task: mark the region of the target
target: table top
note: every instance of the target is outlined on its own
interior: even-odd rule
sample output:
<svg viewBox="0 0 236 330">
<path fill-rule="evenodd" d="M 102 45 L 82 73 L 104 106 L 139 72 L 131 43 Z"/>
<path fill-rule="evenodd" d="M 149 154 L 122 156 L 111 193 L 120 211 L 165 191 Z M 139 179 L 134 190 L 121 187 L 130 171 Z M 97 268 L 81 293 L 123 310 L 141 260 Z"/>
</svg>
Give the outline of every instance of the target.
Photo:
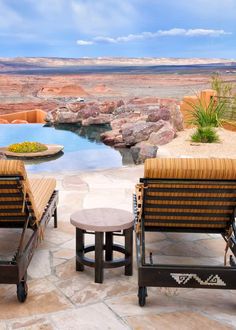
<svg viewBox="0 0 236 330">
<path fill-rule="evenodd" d="M 88 230 L 100 232 L 108 232 L 124 230 L 132 227 L 134 222 L 132 213 L 124 210 L 112 208 L 94 208 L 90 209 L 86 209 L 73 213 L 70 218 L 71 224 L 78 228 L 84 230 Z"/>
</svg>

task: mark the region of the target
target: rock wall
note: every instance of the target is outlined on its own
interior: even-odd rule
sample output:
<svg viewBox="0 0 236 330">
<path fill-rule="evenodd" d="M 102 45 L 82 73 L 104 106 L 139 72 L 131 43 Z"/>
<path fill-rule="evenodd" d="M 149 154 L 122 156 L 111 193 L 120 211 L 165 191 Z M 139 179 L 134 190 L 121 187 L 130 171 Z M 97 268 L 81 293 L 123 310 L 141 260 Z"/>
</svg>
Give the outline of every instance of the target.
<svg viewBox="0 0 236 330">
<path fill-rule="evenodd" d="M 146 158 L 155 157 L 158 146 L 170 142 L 175 136 L 177 131 L 183 130 L 183 119 L 179 108 L 179 104 L 176 100 L 153 98 L 149 97 L 140 99 L 136 98 L 125 101 L 121 100 L 115 101 L 66 103 L 57 107 L 55 110 L 47 113 L 46 120 L 52 124 L 71 123 L 79 123 L 84 126 L 88 126 L 94 124 L 110 124 L 112 130 L 101 134 L 101 139 L 105 144 L 119 148 L 122 147 L 129 147 L 131 151 L 134 161 L 137 163 L 143 162 Z"/>
</svg>

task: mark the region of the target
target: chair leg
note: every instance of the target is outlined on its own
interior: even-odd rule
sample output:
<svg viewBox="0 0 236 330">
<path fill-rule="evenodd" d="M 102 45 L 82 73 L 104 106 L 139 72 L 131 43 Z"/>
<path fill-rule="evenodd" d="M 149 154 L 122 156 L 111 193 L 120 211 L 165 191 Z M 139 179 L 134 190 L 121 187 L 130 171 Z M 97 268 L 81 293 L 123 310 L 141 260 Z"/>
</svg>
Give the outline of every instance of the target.
<svg viewBox="0 0 236 330">
<path fill-rule="evenodd" d="M 105 260 L 108 261 L 112 261 L 113 257 L 113 251 L 112 247 L 113 243 L 113 232 L 106 232 L 105 235 L 106 239 L 105 248 Z"/>
<path fill-rule="evenodd" d="M 103 272 L 104 274 L 103 267 L 103 239 L 104 233 L 102 232 L 95 232 L 95 283 L 102 283 L 103 281 Z"/>
<path fill-rule="evenodd" d="M 132 276 L 133 272 L 133 227 L 130 228 L 125 230 L 124 229 L 125 241 L 125 259 L 130 258 L 130 262 L 125 266 L 125 275 L 130 276 Z"/>
<path fill-rule="evenodd" d="M 77 256 L 81 257 L 82 259 L 84 256 L 84 231 L 78 228 L 76 228 L 76 271 L 82 271 L 84 270 L 84 266 L 83 263 L 82 263 L 77 260 Z"/>
<path fill-rule="evenodd" d="M 54 228 L 57 228 L 57 208 L 56 207 L 53 215 L 54 219 Z"/>
</svg>

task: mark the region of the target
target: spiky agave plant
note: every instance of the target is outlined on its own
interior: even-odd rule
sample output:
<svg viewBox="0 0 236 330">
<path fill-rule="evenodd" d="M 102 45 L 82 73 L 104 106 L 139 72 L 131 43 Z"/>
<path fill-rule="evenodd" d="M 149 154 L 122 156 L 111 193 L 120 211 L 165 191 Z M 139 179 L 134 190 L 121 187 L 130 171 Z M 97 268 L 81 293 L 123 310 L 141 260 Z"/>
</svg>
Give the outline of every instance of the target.
<svg viewBox="0 0 236 330">
<path fill-rule="evenodd" d="M 187 103 L 191 106 L 192 111 L 191 109 L 190 113 L 192 117 L 192 119 L 188 122 L 198 127 L 218 127 L 222 125 L 223 119 L 226 109 L 226 103 L 224 100 L 220 101 L 215 101 L 214 97 L 210 101 L 208 105 L 202 102 L 202 101 L 198 96 L 197 102 L 195 103 L 191 102 Z"/>
<path fill-rule="evenodd" d="M 219 136 L 218 135 L 213 127 L 198 127 L 196 131 L 192 134 L 191 139 L 194 142 L 209 143 L 213 143 L 220 142 Z"/>
</svg>

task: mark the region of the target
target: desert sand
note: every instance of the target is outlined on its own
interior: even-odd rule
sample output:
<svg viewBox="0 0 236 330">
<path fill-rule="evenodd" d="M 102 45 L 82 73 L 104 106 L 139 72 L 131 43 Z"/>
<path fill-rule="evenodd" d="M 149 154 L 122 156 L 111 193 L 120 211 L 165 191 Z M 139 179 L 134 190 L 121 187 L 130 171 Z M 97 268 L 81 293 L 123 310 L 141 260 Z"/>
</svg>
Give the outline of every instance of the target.
<svg viewBox="0 0 236 330">
<path fill-rule="evenodd" d="M 177 136 L 169 143 L 165 145 L 159 147 L 157 153 L 157 157 L 189 157 L 202 158 L 206 157 L 215 158 L 236 158 L 236 132 L 229 131 L 223 128 L 218 128 L 217 132 L 220 138 L 220 143 L 195 143 L 191 142 L 191 135 L 194 131 L 194 127 L 190 129 L 186 129 L 177 133 Z"/>
</svg>

